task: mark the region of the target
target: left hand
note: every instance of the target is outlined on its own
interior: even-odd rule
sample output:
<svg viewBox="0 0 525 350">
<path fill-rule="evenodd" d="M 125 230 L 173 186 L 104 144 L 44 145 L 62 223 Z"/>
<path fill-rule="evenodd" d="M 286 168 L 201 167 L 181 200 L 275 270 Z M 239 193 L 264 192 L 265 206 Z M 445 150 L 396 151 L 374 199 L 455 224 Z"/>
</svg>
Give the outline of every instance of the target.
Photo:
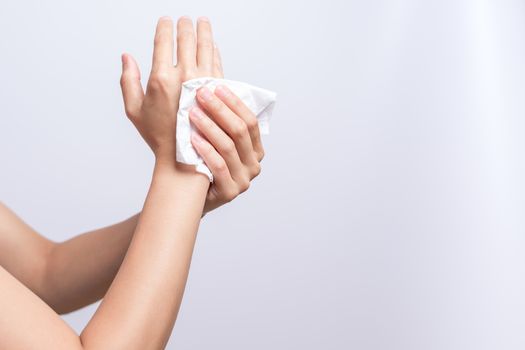
<svg viewBox="0 0 525 350">
<path fill-rule="evenodd" d="M 156 155 L 157 160 L 161 159 L 175 162 L 175 137 L 176 116 L 182 82 L 194 78 L 208 76 L 223 78 L 222 63 L 218 49 L 213 43 L 211 25 L 208 19 L 201 17 L 197 22 L 196 36 L 191 19 L 182 16 L 177 23 L 177 64 L 173 66 L 173 25 L 169 18 L 160 19 L 156 30 L 152 70 L 145 95 L 142 90 L 138 65 L 129 54 L 123 54 L 123 71 L 121 81 L 126 113 Z M 251 180 L 260 173 L 260 162 L 264 155 L 256 117 L 238 97 L 225 87 L 218 87 L 214 93 L 205 88 L 198 90 L 197 99 L 201 108 L 197 107 L 190 111 L 191 120 L 205 138 L 192 135 L 192 143 L 214 176 L 214 183 L 209 187 L 203 214 L 229 202 L 248 189 Z"/>
<path fill-rule="evenodd" d="M 121 84 L 126 114 L 155 154 L 157 162 L 175 164 L 176 130 L 176 118 L 181 90 L 181 82 L 195 78 L 218 75 L 217 57 L 218 53 L 215 48 L 210 21 L 204 17 L 198 18 L 196 34 L 191 18 L 181 17 L 177 22 L 176 50 L 174 48 L 173 23 L 170 17 L 161 17 L 158 22 L 155 35 L 152 69 L 147 86 L 146 93 L 143 92 L 140 80 L 140 72 L 136 62 L 129 54 L 123 54 L 122 58 L 123 68 L 121 79 Z M 176 51 L 176 65 L 172 62 Z"/>
</svg>

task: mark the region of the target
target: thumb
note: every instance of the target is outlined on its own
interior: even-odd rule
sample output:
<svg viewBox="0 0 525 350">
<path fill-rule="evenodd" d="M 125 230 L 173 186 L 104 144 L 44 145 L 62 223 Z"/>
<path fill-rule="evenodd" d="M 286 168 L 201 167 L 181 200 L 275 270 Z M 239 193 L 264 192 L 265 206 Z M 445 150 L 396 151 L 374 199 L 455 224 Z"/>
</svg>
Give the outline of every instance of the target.
<svg viewBox="0 0 525 350">
<path fill-rule="evenodd" d="M 122 73 L 120 81 L 125 108 L 126 115 L 131 119 L 133 119 L 137 117 L 143 102 L 144 94 L 140 81 L 140 71 L 136 62 L 131 55 L 124 53 L 122 56 Z"/>
</svg>

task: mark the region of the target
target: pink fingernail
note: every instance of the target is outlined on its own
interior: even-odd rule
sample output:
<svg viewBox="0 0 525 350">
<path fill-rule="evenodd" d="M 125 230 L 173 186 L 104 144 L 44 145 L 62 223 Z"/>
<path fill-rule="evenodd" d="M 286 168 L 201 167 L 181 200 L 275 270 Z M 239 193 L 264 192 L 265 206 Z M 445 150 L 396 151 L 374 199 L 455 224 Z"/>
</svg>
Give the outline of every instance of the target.
<svg viewBox="0 0 525 350">
<path fill-rule="evenodd" d="M 197 107 L 193 107 L 190 111 L 190 116 L 195 118 L 197 119 L 201 119 L 205 117 L 205 115 L 203 111 L 199 108 Z"/>
<path fill-rule="evenodd" d="M 216 94 L 222 95 L 223 97 L 227 97 L 229 96 L 231 92 L 230 91 L 226 86 L 222 85 L 218 85 L 215 90 Z"/>
<path fill-rule="evenodd" d="M 200 144 L 202 144 L 203 140 L 201 136 L 197 133 L 192 133 L 192 139 L 195 143 Z"/>
<path fill-rule="evenodd" d="M 209 18 L 204 16 L 202 16 L 198 18 L 198 21 L 209 22 L 210 22 Z"/>
<path fill-rule="evenodd" d="M 212 95 L 211 91 L 207 88 L 205 87 L 203 87 L 199 89 L 198 92 L 199 97 L 200 97 L 205 101 L 209 101 L 212 99 Z"/>
<path fill-rule="evenodd" d="M 160 18 L 159 21 L 166 21 L 171 20 L 171 17 L 169 16 L 164 16 Z"/>
</svg>

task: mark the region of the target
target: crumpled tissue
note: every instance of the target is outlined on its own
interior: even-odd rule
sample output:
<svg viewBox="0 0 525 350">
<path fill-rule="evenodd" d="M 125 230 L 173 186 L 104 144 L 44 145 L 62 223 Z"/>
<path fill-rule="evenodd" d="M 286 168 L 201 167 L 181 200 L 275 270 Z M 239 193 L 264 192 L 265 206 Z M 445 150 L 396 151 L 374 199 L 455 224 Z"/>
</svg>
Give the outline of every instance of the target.
<svg viewBox="0 0 525 350">
<path fill-rule="evenodd" d="M 213 183 L 213 176 L 211 172 L 194 148 L 191 142 L 191 136 L 192 132 L 196 132 L 193 125 L 190 123 L 189 112 L 193 106 L 197 104 L 196 97 L 196 93 L 199 88 L 205 86 L 213 92 L 218 85 L 225 85 L 246 104 L 249 109 L 256 115 L 261 134 L 269 134 L 269 122 L 276 100 L 276 93 L 241 82 L 223 79 L 206 77 L 189 80 L 183 83 L 182 87 L 177 116 L 176 137 L 176 158 L 178 162 L 197 166 L 195 170 L 206 175 Z"/>
</svg>

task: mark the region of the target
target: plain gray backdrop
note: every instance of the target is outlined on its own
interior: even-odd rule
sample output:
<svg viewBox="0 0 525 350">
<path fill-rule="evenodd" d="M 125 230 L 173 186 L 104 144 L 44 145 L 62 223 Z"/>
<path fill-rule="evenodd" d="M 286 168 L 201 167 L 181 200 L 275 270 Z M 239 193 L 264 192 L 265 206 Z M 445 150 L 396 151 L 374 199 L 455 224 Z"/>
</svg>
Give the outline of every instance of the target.
<svg viewBox="0 0 525 350">
<path fill-rule="evenodd" d="M 226 78 L 244 81 L 279 92 L 270 135 L 264 138 L 267 153 L 261 175 L 246 194 L 203 219 L 184 301 L 168 349 L 403 349 L 525 349 L 525 57 L 525 4 L 521 1 L 333 1 L 231 1 L 127 1 L 3 1 L 0 13 L 0 167 L 0 199 L 44 235 L 57 241 L 124 219 L 140 210 L 149 184 L 153 155 L 124 115 L 119 86 L 121 52 L 130 52 L 139 62 L 145 83 L 150 67 L 154 29 L 158 16 L 210 16 L 223 55 Z M 79 333 L 94 312 L 96 304 L 64 317 Z"/>
</svg>

